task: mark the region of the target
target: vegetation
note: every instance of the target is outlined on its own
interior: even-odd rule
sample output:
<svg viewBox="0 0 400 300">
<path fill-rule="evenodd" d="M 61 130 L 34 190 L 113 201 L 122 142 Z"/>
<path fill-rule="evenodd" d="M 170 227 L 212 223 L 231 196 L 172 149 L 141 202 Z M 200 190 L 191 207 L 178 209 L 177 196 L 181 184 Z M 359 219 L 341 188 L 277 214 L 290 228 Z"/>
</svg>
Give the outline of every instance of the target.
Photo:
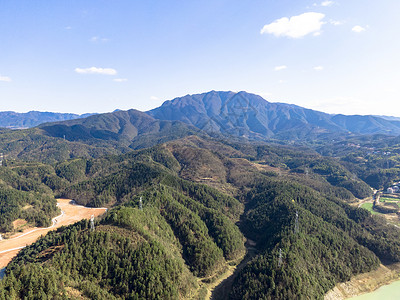
<svg viewBox="0 0 400 300">
<path fill-rule="evenodd" d="M 385 225 L 374 220 L 369 213 L 361 209 L 353 208 L 342 202 L 332 201 L 313 191 L 300 185 L 277 182 L 267 182 L 248 193 L 249 209 L 245 215 L 242 228 L 246 235 L 256 242 L 258 247 L 262 253 L 246 266 L 237 278 L 231 296 L 235 299 L 291 299 L 301 295 L 307 298 L 322 299 L 324 294 L 338 282 L 349 280 L 353 275 L 371 270 L 377 266 L 379 262 L 378 258 L 396 262 L 400 260 L 397 249 L 400 245 L 398 241 L 399 233 L 396 229 L 390 229 Z M 299 215 L 299 233 L 294 232 L 296 210 Z M 279 249 L 284 253 L 282 266 L 278 265 Z M 373 223 L 375 228 L 381 227 L 381 231 L 371 230 Z M 392 232 L 394 236 L 388 237 L 387 232 Z"/>
<path fill-rule="evenodd" d="M 89 223 L 84 221 L 49 234 L 37 242 L 35 246 L 24 249 L 19 256 L 8 268 L 8 274 L 1 284 L 0 293 L 0 299 L 9 299 L 14 297 L 23 299 L 40 298 L 44 295 L 52 299 L 59 299 L 70 298 L 72 289 L 85 297 L 95 299 L 175 299 L 187 296 L 190 291 L 198 285 L 184 264 L 182 259 L 172 252 L 180 253 L 170 228 L 157 218 L 146 218 L 142 216 L 141 221 L 146 221 L 140 225 L 140 231 L 122 229 L 113 225 L 110 218 L 103 222 L 108 225 L 97 224 L 96 232 L 89 232 Z M 150 228 L 156 227 L 159 220 L 168 232 L 161 233 L 164 236 L 169 234 L 171 239 L 158 239 L 151 231 L 146 229 L 146 224 Z M 137 209 L 127 211 L 121 210 L 113 212 L 113 218 L 118 218 L 118 213 L 129 214 L 133 220 L 137 214 L 142 214 Z"/>
<path fill-rule="evenodd" d="M 342 164 L 349 170 L 354 173 L 373 188 L 378 189 L 387 188 L 393 183 L 400 180 L 400 139 L 397 137 L 390 137 L 383 135 L 375 135 L 371 136 L 363 136 L 350 138 L 343 141 L 337 142 L 332 145 L 326 146 L 322 146 L 317 149 L 321 154 L 335 157 L 340 159 Z"/>
<path fill-rule="evenodd" d="M 0 167 L 0 209 L 1 213 L 0 224 L 0 233 L 12 232 L 15 228 L 11 223 L 17 219 L 23 219 L 33 226 L 51 226 L 51 218 L 56 216 L 59 212 L 52 190 L 44 182 L 49 178 L 55 175 L 51 167 L 40 164 L 10 163 L 6 166 Z"/>
<path fill-rule="evenodd" d="M 109 211 L 97 224 L 94 232 L 89 230 L 87 220 L 51 233 L 21 252 L 8 267 L 6 277 L 0 284 L 0 299 L 28 299 L 44 294 L 51 298 L 71 298 L 81 296 L 97 299 L 172 299 L 192 297 L 201 290 L 201 282 L 213 280 L 226 266 L 228 261 L 237 259 L 244 251 L 244 235 L 256 243 L 258 255 L 246 265 L 236 278 L 231 299 L 286 299 L 299 298 L 322 299 L 324 294 L 337 283 L 347 280 L 354 275 L 372 270 L 381 263 L 400 262 L 400 233 L 396 228 L 388 226 L 385 221 L 365 210 L 347 204 L 371 195 L 373 191 L 344 160 L 324 157 L 309 149 L 281 146 L 229 143 L 192 136 L 150 148 L 117 155 L 94 157 L 83 156 L 48 164 L 23 162 L 7 160 L 7 167 L 0 170 L 2 183 L 10 191 L 5 197 L 19 199 L 28 195 L 59 196 L 75 199 L 78 203 L 94 207 L 109 206 Z M 8 210 L 25 205 L 30 201 L 11 200 Z M 299 216 L 299 231 L 295 230 L 296 211 Z M 18 214 L 13 212 L 5 223 L 9 224 Z M 282 265 L 278 261 L 280 248 L 283 254 Z M 138 209 L 140 196 L 143 200 L 143 210 Z"/>
<path fill-rule="evenodd" d="M 361 207 L 367 210 L 372 214 L 379 214 L 379 213 L 373 210 L 373 203 L 363 203 Z"/>
</svg>

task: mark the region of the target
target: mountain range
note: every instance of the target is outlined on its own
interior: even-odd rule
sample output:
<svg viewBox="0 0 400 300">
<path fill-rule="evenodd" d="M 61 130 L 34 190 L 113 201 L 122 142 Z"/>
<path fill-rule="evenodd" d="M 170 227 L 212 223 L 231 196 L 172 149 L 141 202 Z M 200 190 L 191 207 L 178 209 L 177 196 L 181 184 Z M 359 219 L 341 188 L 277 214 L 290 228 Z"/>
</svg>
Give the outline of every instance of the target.
<svg viewBox="0 0 400 300">
<path fill-rule="evenodd" d="M 32 111 L 25 113 L 20 113 L 12 111 L 4 111 L 0 113 L 0 127 L 12 128 L 13 129 L 27 128 L 34 127 L 40 124 L 47 122 L 51 122 L 68 120 L 87 117 L 94 114 L 90 113 L 81 115 L 69 113 L 62 113 L 46 112 Z"/>
<path fill-rule="evenodd" d="M 50 226 L 52 217 L 58 214 L 55 198 L 74 199 L 77 204 L 93 207 L 109 207 L 107 213 L 92 224 L 85 220 L 50 233 L 22 251 L 7 267 L 5 278 L 0 281 L 0 299 L 52 298 L 109 299 L 206 299 L 213 289 L 212 299 L 320 299 L 338 283 L 347 281 L 356 275 L 375 270 L 383 263 L 400 263 L 400 231 L 382 218 L 377 218 L 361 207 L 359 199 L 372 199 L 372 188 L 382 189 L 400 180 L 399 129 L 398 120 L 369 116 L 331 115 L 293 105 L 268 102 L 259 96 L 243 92 L 213 92 L 176 98 L 151 111 L 143 112 L 132 109 L 68 120 L 44 123 L 32 128 L 15 130 L 0 128 L 0 152 L 4 153 L 0 176 L 0 234 L 20 230 L 14 227 L 15 220 L 25 220 L 29 226 Z M 397 204 L 391 203 L 386 209 L 399 211 Z M 295 146 L 289 144 L 288 140 L 296 140 Z M 223 280 L 234 268 L 233 275 Z"/>
<path fill-rule="evenodd" d="M 400 122 L 396 120 L 389 120 L 385 118 L 375 116 L 345 115 L 333 115 L 289 104 L 269 102 L 257 95 L 245 92 L 222 92 L 212 91 L 204 94 L 190 95 L 164 102 L 161 106 L 146 113 L 158 119 L 167 120 L 178 120 L 193 125 L 206 131 L 260 139 L 272 138 L 285 139 L 300 139 L 318 136 L 329 133 L 379 134 L 400 135 Z"/>
<path fill-rule="evenodd" d="M 132 109 L 127 111 L 117 111 L 110 113 L 100 114 L 81 119 L 77 119 L 60 122 L 46 123 L 39 126 L 40 129 L 44 131 L 46 135 L 53 137 L 65 138 L 69 141 L 94 142 L 100 140 L 118 142 L 120 146 L 124 146 L 132 148 L 142 148 L 159 143 L 193 134 L 200 133 L 200 130 L 193 126 L 185 124 L 179 121 L 171 121 L 159 120 L 137 110 Z M 147 142 L 154 140 L 154 142 Z"/>
<path fill-rule="evenodd" d="M 48 147 L 55 145 L 63 140 L 79 144 L 84 146 L 109 148 L 113 146 L 120 153 L 135 149 L 143 148 L 190 135 L 212 136 L 219 138 L 254 140 L 263 141 L 290 141 L 311 142 L 324 139 L 329 140 L 352 136 L 381 134 L 389 136 L 400 136 L 400 120 L 375 116 L 348 115 L 333 115 L 289 104 L 269 102 L 257 95 L 245 92 L 223 92 L 211 91 L 203 94 L 188 95 L 165 102 L 159 107 L 146 112 L 141 112 L 133 109 L 126 111 L 118 110 L 110 113 L 91 115 L 81 115 L 31 112 L 26 114 L 14 114 L 14 118 L 8 113 L 0 113 L 0 124 L 6 124 L 10 127 L 28 126 L 44 120 L 57 120 L 56 122 L 44 123 L 34 128 L 28 129 L 35 133 L 36 147 Z M 32 144 L 32 135 L 27 132 L 1 130 L 1 134 L 7 134 L 7 139 L 0 138 L 0 147 L 7 150 L 15 156 L 23 149 Z M 3 144 L 2 140 L 13 141 Z M 14 134 L 14 138 L 9 137 Z"/>
</svg>

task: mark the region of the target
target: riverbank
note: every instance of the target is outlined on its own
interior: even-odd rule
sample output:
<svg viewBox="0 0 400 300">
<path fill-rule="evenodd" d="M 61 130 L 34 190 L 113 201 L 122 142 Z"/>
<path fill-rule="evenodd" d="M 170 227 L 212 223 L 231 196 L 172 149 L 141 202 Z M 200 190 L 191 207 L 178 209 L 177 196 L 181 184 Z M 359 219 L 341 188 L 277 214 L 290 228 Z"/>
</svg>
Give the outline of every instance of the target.
<svg viewBox="0 0 400 300">
<path fill-rule="evenodd" d="M 235 279 L 238 274 L 246 265 L 251 259 L 255 257 L 258 252 L 256 248 L 255 249 L 256 243 L 248 238 L 245 244 L 246 249 L 246 253 L 238 264 L 230 268 L 228 272 L 217 282 L 214 285 L 209 291 L 208 296 L 207 294 L 206 300 L 228 299 L 230 293 Z"/>
<path fill-rule="evenodd" d="M 334 289 L 331 290 L 325 295 L 324 300 L 341 300 L 346 299 L 357 296 L 374 291 L 380 287 L 391 283 L 396 280 L 400 280 L 400 263 L 396 263 L 388 266 L 380 265 L 377 270 L 362 274 L 356 276 L 347 282 L 337 284 Z"/>
</svg>

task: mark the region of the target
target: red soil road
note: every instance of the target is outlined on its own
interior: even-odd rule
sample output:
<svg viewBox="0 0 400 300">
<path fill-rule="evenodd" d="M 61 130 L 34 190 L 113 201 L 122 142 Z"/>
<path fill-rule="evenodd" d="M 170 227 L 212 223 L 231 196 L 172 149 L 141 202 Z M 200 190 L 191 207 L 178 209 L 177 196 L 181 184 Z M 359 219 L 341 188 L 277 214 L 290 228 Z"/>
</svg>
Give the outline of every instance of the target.
<svg viewBox="0 0 400 300">
<path fill-rule="evenodd" d="M 104 213 L 108 209 L 104 208 L 89 208 L 74 204 L 74 201 L 69 199 L 57 199 L 58 206 L 63 213 L 53 219 L 53 225 L 47 228 L 41 228 L 35 227 L 26 229 L 22 232 L 16 234 L 7 239 L 0 241 L 0 269 L 4 268 L 18 253 L 22 248 L 33 243 L 42 235 L 44 235 L 48 232 L 56 229 L 59 227 L 69 225 L 77 222 L 83 219 L 90 219 L 93 214 L 96 217 Z"/>
</svg>

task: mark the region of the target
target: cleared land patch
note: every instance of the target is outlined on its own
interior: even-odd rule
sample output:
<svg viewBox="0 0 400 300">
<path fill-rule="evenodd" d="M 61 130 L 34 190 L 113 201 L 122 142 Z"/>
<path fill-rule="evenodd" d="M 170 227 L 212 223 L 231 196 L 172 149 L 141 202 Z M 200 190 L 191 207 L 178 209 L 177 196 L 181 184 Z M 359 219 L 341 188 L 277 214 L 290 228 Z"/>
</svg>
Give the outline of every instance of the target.
<svg viewBox="0 0 400 300">
<path fill-rule="evenodd" d="M 373 214 L 381 214 L 373 210 L 373 203 L 365 203 L 361 205 L 361 208 L 363 208 L 369 211 Z"/>
<path fill-rule="evenodd" d="M 12 223 L 15 230 L 19 230 L 26 226 L 27 225 L 27 221 L 23 219 L 18 219 L 13 222 Z"/>
<path fill-rule="evenodd" d="M 46 233 L 59 227 L 69 225 L 84 219 L 90 219 L 92 215 L 97 216 L 103 214 L 106 210 L 106 208 L 89 208 L 78 205 L 75 205 L 75 201 L 68 199 L 58 199 L 57 202 L 62 214 L 53 219 L 53 225 L 47 228 L 40 228 L 36 227 L 32 228 L 26 228 L 21 232 L 15 234 L 8 239 L 0 240 L 0 269 L 6 267 L 9 262 L 15 257 L 22 248 L 35 242 L 41 235 L 45 235 Z"/>
</svg>

